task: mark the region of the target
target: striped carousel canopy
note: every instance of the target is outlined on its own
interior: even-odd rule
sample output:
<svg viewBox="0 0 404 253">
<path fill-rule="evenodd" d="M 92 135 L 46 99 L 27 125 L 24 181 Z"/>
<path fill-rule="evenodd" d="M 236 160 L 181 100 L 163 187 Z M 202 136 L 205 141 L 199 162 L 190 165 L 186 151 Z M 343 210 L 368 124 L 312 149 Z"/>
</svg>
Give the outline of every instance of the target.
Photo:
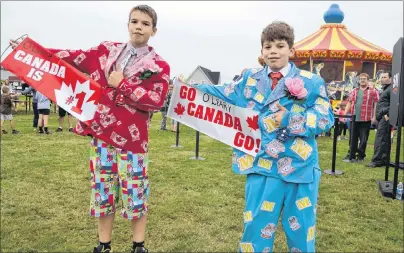
<svg viewBox="0 0 404 253">
<path fill-rule="evenodd" d="M 296 55 L 291 59 L 309 59 L 310 57 L 313 59 L 324 59 L 357 60 L 372 62 L 392 62 L 392 53 L 359 37 L 348 30 L 345 25 L 341 24 L 344 18 L 344 13 L 342 12 L 337 4 L 332 4 L 329 10 L 324 15 L 324 19 L 326 24 L 321 26 L 320 30 L 303 39 L 295 44 Z"/>
</svg>

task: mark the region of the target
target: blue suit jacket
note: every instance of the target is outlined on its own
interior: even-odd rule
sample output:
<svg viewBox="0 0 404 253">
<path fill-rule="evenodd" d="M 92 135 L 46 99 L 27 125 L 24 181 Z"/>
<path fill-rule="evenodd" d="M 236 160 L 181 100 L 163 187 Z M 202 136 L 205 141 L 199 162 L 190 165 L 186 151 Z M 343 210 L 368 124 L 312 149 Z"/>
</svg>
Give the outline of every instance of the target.
<svg viewBox="0 0 404 253">
<path fill-rule="evenodd" d="M 259 117 L 259 125 L 262 135 L 261 148 L 255 158 L 235 148 L 232 157 L 232 168 L 235 173 L 240 174 L 256 173 L 281 179 L 287 182 L 302 183 L 313 183 L 313 173 L 315 168 L 319 169 L 317 144 L 315 136 L 330 129 L 334 123 L 333 112 L 327 94 L 324 81 L 321 77 L 306 71 L 298 69 L 292 62 L 288 76 L 281 78 L 273 91 L 271 89 L 272 82 L 268 75 L 267 67 L 260 69 L 249 69 L 243 72 L 239 79 L 229 84 L 215 86 L 203 84 L 194 85 L 199 89 L 232 104 L 260 112 Z M 291 99 L 287 96 L 285 83 L 288 78 L 301 79 L 308 93 L 304 100 Z M 275 127 L 274 114 L 279 110 L 276 105 L 277 101 L 288 110 L 283 116 L 282 122 L 279 128 Z M 280 130 L 286 130 L 286 140 L 279 141 Z"/>
</svg>

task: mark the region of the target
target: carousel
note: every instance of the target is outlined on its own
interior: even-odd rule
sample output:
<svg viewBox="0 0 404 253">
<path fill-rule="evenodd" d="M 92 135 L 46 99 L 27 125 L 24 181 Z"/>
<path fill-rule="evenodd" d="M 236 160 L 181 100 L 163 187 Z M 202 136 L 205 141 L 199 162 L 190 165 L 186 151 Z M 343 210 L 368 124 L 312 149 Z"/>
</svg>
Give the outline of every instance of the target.
<svg viewBox="0 0 404 253">
<path fill-rule="evenodd" d="M 296 51 L 295 55 L 290 60 L 295 63 L 298 68 L 312 72 L 321 76 L 327 84 L 330 99 L 335 100 L 345 100 L 351 90 L 357 86 L 360 73 L 367 73 L 370 77 L 371 85 L 380 89 L 379 75 L 385 71 L 391 71 L 392 61 L 392 53 L 385 49 L 371 43 L 350 32 L 342 22 L 344 18 L 344 14 L 337 4 L 332 4 L 330 8 L 324 13 L 324 20 L 326 24 L 322 25 L 320 29 L 314 33 L 298 42 L 294 46 Z"/>
</svg>

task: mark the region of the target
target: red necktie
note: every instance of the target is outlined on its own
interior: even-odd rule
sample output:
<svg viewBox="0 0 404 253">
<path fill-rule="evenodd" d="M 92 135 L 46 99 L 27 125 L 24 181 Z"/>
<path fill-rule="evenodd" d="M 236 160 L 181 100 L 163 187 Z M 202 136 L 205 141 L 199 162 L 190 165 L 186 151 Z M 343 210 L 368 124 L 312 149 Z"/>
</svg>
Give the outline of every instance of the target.
<svg viewBox="0 0 404 253">
<path fill-rule="evenodd" d="M 278 72 L 271 72 L 269 75 L 272 80 L 272 85 L 271 89 L 274 90 L 279 80 L 283 77 L 282 73 Z"/>
</svg>

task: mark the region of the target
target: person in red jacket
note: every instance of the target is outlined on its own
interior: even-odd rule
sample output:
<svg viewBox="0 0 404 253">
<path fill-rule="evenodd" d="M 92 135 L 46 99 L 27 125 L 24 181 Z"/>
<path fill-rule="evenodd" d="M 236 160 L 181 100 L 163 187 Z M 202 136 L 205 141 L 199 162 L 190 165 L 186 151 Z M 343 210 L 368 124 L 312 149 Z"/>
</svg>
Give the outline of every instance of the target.
<svg viewBox="0 0 404 253">
<path fill-rule="evenodd" d="M 146 5 L 139 5 L 130 10 L 127 30 L 131 41 L 126 43 L 104 42 L 99 45 L 88 50 L 72 50 L 48 49 L 62 59 L 72 64 L 82 72 L 89 74 L 91 78 L 101 85 L 103 93 L 99 101 L 98 108 L 93 119 L 86 125 L 79 121 L 74 129 L 75 133 L 85 136 L 92 135 L 90 163 L 92 193 L 90 204 L 90 214 L 98 218 L 99 245 L 94 248 L 94 252 L 111 252 L 111 237 L 117 202 L 121 193 L 122 203 L 121 216 L 131 221 L 133 240 L 133 247 L 132 252 L 146 252 L 144 245 L 148 206 L 149 184 L 147 171 L 149 162 L 148 155 L 148 137 L 149 115 L 154 111 L 158 111 L 163 105 L 167 93 L 170 71 L 169 65 L 148 44 L 149 38 L 155 35 L 157 31 L 157 15 L 154 9 Z M 10 41 L 10 45 L 14 48 L 19 44 L 15 41 Z"/>
</svg>

